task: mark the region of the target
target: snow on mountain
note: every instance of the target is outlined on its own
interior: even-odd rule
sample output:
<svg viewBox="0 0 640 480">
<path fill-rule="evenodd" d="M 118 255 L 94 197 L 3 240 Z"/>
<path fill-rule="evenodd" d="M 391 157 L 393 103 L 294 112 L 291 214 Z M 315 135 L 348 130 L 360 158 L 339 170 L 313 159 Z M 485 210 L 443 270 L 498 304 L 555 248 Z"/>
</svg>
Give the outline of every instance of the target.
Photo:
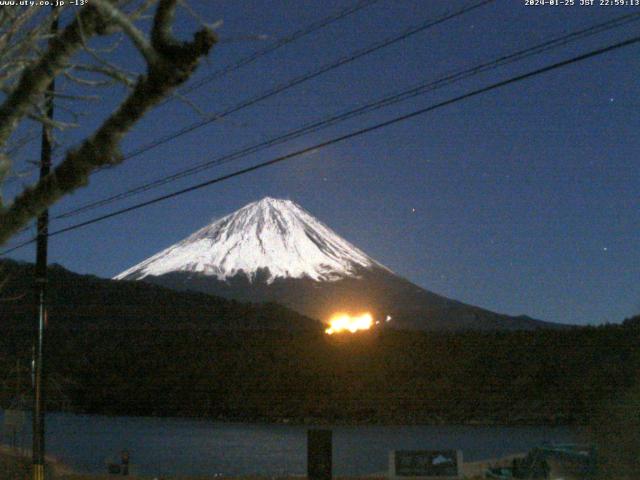
<svg viewBox="0 0 640 480">
<path fill-rule="evenodd" d="M 277 278 L 298 278 L 307 277 L 317 281 L 331 281 L 355 275 L 362 268 L 369 269 L 375 267 L 388 269 L 342 238 L 295 203 L 291 201 L 267 197 L 250 204 L 197 231 L 185 239 L 119 274 L 114 279 L 140 279 L 150 276 L 158 276 L 172 272 L 196 272 L 223 280 L 243 272 L 252 280 L 260 269 L 268 269 L 268 284 Z"/>
</svg>

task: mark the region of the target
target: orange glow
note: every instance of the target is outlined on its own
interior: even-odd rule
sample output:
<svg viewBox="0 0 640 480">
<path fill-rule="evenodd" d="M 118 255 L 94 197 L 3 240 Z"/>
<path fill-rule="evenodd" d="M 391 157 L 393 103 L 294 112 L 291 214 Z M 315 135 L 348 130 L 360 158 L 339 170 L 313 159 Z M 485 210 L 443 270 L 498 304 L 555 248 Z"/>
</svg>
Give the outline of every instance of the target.
<svg viewBox="0 0 640 480">
<path fill-rule="evenodd" d="M 332 316 L 329 321 L 329 326 L 325 331 L 325 333 L 330 335 L 347 331 L 354 333 L 359 330 L 366 330 L 370 329 L 373 323 L 373 319 L 371 314 L 367 312 L 354 316 L 344 313 L 337 313 Z"/>
</svg>

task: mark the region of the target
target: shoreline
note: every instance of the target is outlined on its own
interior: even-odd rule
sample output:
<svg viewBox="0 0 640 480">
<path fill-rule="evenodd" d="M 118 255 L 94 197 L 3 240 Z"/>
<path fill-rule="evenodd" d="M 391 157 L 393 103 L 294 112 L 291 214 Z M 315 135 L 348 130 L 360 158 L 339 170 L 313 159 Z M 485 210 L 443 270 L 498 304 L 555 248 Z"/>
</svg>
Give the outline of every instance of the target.
<svg viewBox="0 0 640 480">
<path fill-rule="evenodd" d="M 53 473 L 57 476 L 78 475 L 79 473 L 70 466 L 57 457 L 46 453 L 45 457 L 45 461 L 49 467 L 53 470 Z M 31 459 L 32 451 L 26 448 L 13 447 L 0 442 L 0 458 L 1 456 L 19 459 L 20 458 L 26 458 Z"/>
<path fill-rule="evenodd" d="M 108 480 L 118 476 L 105 473 L 85 473 L 77 471 L 54 456 L 46 455 L 46 462 L 57 480 Z M 523 458 L 525 453 L 516 453 L 503 457 L 478 460 L 470 462 L 463 462 L 462 473 L 463 478 L 482 478 L 487 468 L 501 466 L 510 466 L 514 458 Z M 151 479 L 172 480 L 258 480 L 267 479 L 298 480 L 306 476 L 291 475 L 282 477 L 269 475 L 261 476 L 222 476 L 213 474 L 209 476 L 182 476 L 178 475 L 165 477 L 131 475 L 126 478 L 133 480 Z M 30 451 L 22 449 L 18 450 L 0 443 L 0 457 L 30 458 Z M 387 478 L 387 472 L 379 472 L 371 475 L 355 476 L 332 476 L 338 480 L 381 480 Z"/>
<path fill-rule="evenodd" d="M 91 412 L 68 410 L 46 411 L 47 414 L 68 414 L 80 416 L 98 416 L 112 418 L 118 417 L 147 419 L 190 420 L 231 424 L 270 425 L 313 426 L 359 427 L 376 426 L 423 426 L 498 427 L 546 427 L 551 428 L 558 427 L 581 428 L 589 425 L 588 421 L 569 421 L 560 417 L 551 419 L 529 418 L 530 419 L 520 418 L 511 421 L 503 420 L 475 419 L 463 421 L 449 420 L 440 417 L 422 420 L 393 419 L 377 420 L 330 419 L 310 416 L 298 417 L 247 417 L 207 416 L 160 414 L 140 415 L 121 413 L 103 412 Z M 1 413 L 7 409 L 0 409 Z"/>
<path fill-rule="evenodd" d="M 465 477 L 482 477 L 487 468 L 501 466 L 511 466 L 512 458 L 525 456 L 521 453 L 526 446 L 521 445 L 512 450 L 504 449 L 496 453 L 501 456 L 486 458 L 476 456 L 470 451 L 472 460 L 464 459 L 463 470 Z M 110 479 L 114 477 L 108 475 L 105 468 L 104 474 L 100 471 L 85 472 L 66 464 L 63 458 L 52 455 L 47 455 L 47 463 L 51 465 L 56 473 L 56 480 L 87 480 Z M 230 420 L 226 419 L 209 419 L 201 417 L 169 417 L 147 416 L 131 416 L 132 419 L 152 419 L 158 421 L 167 420 L 180 422 L 199 421 L 232 425 L 261 425 L 279 427 L 292 427 L 302 429 L 319 424 L 299 423 L 281 423 Z M 214 475 L 197 477 L 184 475 L 180 475 L 181 469 L 176 469 L 171 476 L 163 477 L 157 476 L 158 480 L 197 479 L 203 480 L 228 478 L 234 480 L 251 478 L 243 475 L 225 477 Z M 489 424 L 449 424 L 441 423 L 425 425 L 429 427 L 448 426 L 475 429 L 473 428 L 505 428 L 505 425 Z M 0 444 L 0 455 L 7 454 L 14 456 L 25 456 L 30 457 L 30 449 L 15 449 L 6 445 Z M 533 427 L 554 429 L 567 427 L 562 425 L 507 425 L 506 428 L 524 428 Z M 339 425 L 333 424 L 336 428 L 345 427 L 373 427 L 383 425 L 379 422 L 363 424 L 344 423 Z M 80 414 L 70 413 L 76 415 L 88 417 L 101 416 L 108 418 L 116 418 L 121 416 L 90 414 Z M 138 478 L 149 480 L 157 477 L 153 475 L 142 476 L 130 475 L 131 480 Z M 359 479 L 372 478 L 379 478 L 377 470 L 374 475 L 363 475 L 359 477 L 350 477 Z M 274 475 L 265 475 L 261 477 L 255 476 L 256 480 L 270 478 L 274 479 Z M 71 412 L 48 412 L 54 414 L 68 414 Z M 486 433 L 492 437 L 492 429 Z M 285 478 L 300 478 L 291 475 Z M 347 477 L 334 476 L 341 479 Z M 570 429 L 569 435 L 574 436 Z M 555 435 L 552 431 L 548 435 Z M 409 424 L 410 427 L 418 424 Z M 402 426 L 397 424 L 391 424 L 395 426 Z M 387 478 L 385 473 L 382 477 Z M 580 432 L 575 432 L 577 436 Z"/>
</svg>

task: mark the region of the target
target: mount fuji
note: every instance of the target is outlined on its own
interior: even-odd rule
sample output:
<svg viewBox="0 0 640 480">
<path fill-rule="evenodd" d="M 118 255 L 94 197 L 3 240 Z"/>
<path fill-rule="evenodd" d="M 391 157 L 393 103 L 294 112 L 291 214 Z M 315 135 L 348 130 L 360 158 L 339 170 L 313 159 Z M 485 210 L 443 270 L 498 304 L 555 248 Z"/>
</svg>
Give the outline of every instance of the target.
<svg viewBox="0 0 640 480">
<path fill-rule="evenodd" d="M 252 284 L 260 273 L 268 285 L 281 278 L 308 278 L 318 282 L 335 280 L 355 275 L 358 269 L 385 268 L 320 222 L 292 201 L 268 198 L 252 203 L 196 232 L 183 240 L 118 275 L 115 279 L 141 279 L 151 276 L 159 276 L 173 272 L 197 273 L 221 280 L 227 280 L 243 273 Z"/>
<path fill-rule="evenodd" d="M 194 290 L 242 301 L 281 303 L 305 315 L 325 321 L 334 313 L 341 311 L 353 312 L 370 311 L 377 320 L 391 320 L 394 327 L 425 330 L 491 330 L 548 328 L 561 325 L 535 320 L 525 316 L 512 317 L 462 303 L 430 292 L 399 276 L 341 237 L 293 201 L 267 197 L 259 201 L 251 203 L 197 231 L 190 236 L 117 275 L 114 280 L 140 280 L 180 290 Z"/>
</svg>

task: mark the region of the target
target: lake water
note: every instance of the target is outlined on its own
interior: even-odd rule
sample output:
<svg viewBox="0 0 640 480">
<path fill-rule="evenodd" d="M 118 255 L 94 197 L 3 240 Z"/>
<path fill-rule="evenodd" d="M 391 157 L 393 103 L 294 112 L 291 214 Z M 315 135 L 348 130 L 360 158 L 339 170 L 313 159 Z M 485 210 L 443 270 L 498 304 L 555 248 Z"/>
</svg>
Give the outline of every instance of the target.
<svg viewBox="0 0 640 480">
<path fill-rule="evenodd" d="M 177 475 L 293 475 L 306 473 L 306 433 L 309 426 L 234 423 L 172 418 L 117 417 L 55 413 L 46 416 L 46 453 L 56 456 L 81 472 L 94 473 L 106 473 L 106 463 L 119 459 L 119 453 L 124 447 L 130 451 L 133 474 L 154 476 Z M 363 475 L 387 471 L 388 451 L 395 449 L 433 449 L 454 448 L 462 450 L 465 460 L 476 460 L 523 452 L 544 442 L 574 442 L 577 429 L 565 427 L 412 426 L 334 426 L 333 430 L 334 474 L 339 475 Z M 26 423 L 26 434 L 18 437 L 18 443 L 30 448 L 30 423 Z M 0 412 L 0 420 L 4 426 L 4 414 Z"/>
</svg>

